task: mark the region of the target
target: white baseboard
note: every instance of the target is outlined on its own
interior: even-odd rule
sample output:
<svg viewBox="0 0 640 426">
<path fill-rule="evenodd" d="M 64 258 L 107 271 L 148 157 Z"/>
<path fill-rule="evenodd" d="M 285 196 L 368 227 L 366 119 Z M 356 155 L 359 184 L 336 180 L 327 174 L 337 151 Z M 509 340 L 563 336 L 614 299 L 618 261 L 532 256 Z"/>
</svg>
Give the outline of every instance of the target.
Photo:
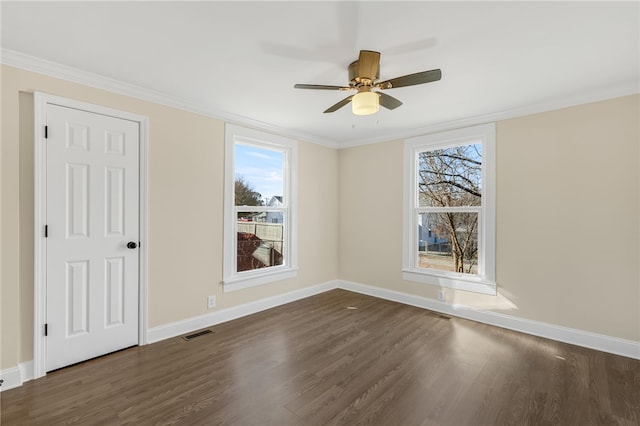
<svg viewBox="0 0 640 426">
<path fill-rule="evenodd" d="M 232 320 L 338 288 L 426 309 L 453 316 L 464 318 L 520 332 L 623 356 L 640 360 L 640 342 L 603 335 L 531 320 L 465 306 L 445 303 L 432 299 L 401 292 L 344 280 L 335 280 L 264 299 L 213 312 L 209 314 L 148 329 L 147 342 L 152 343 Z M 0 388 L 0 392 L 20 386 L 27 381 L 33 379 L 33 361 L 28 361 L 15 367 L 0 371 L 0 379 L 5 380 Z"/>
<path fill-rule="evenodd" d="M 22 363 L 15 367 L 0 371 L 0 378 L 4 381 L 0 387 L 0 392 L 15 388 L 21 386 L 25 382 L 33 379 L 33 361 L 27 361 L 29 362 Z"/>
<path fill-rule="evenodd" d="M 640 359 L 640 342 L 618 338 L 521 318 L 494 312 L 474 308 L 461 305 L 449 304 L 432 299 L 386 289 L 343 280 L 339 280 L 338 288 L 347 290 L 438 312 L 500 327 L 549 339 L 636 359 Z"/>
<path fill-rule="evenodd" d="M 337 288 L 368 295 L 442 313 L 541 337 L 615 354 L 640 360 L 640 342 L 622 339 L 522 318 L 460 305 L 451 304 L 410 294 L 343 280 L 336 280 L 303 289 L 211 313 L 206 315 L 153 328 L 148 331 L 148 339 L 150 343 L 187 333 L 213 325 L 225 322 Z"/>
<path fill-rule="evenodd" d="M 162 340 L 180 335 L 252 314 L 298 300 L 328 291 L 337 288 L 339 281 L 331 281 L 305 288 L 283 294 L 212 312 L 212 313 L 164 325 L 148 329 L 147 338 L 148 343 L 153 343 Z"/>
<path fill-rule="evenodd" d="M 0 391 L 5 391 L 22 385 L 23 381 L 21 375 L 19 367 L 13 367 L 0 372 L 0 377 L 3 381 L 1 388 L 0 386 Z"/>
</svg>

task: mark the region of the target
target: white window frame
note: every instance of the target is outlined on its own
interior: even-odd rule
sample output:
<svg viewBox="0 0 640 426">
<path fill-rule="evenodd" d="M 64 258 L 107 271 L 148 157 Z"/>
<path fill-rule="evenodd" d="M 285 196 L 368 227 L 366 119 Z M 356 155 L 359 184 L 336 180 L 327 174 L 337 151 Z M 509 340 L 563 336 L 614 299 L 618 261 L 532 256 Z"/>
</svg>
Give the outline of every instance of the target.
<svg viewBox="0 0 640 426">
<path fill-rule="evenodd" d="M 454 289 L 493 295 L 497 294 L 495 274 L 495 241 L 496 225 L 495 220 L 496 178 L 495 167 L 496 139 L 495 122 L 481 125 L 410 138 L 405 140 L 404 148 L 403 261 L 402 275 L 404 280 Z M 482 195 L 480 207 L 453 207 L 447 210 L 478 212 L 478 274 L 473 275 L 432 269 L 418 268 L 418 221 L 419 213 L 426 213 L 430 208 L 419 207 L 419 193 L 417 180 L 418 164 L 418 153 L 424 151 L 472 144 L 482 143 Z"/>
<path fill-rule="evenodd" d="M 223 292 L 233 291 L 257 286 L 297 276 L 297 141 L 268 133 L 231 124 L 225 124 L 225 177 L 224 200 L 224 243 L 223 266 Z M 235 206 L 235 143 L 250 145 L 265 149 L 275 150 L 283 153 L 284 174 L 283 179 L 283 206 L 275 209 L 283 212 L 284 219 L 283 244 L 283 255 L 284 263 L 280 265 L 247 271 L 237 272 L 237 211 L 265 211 L 271 209 L 263 206 Z"/>
</svg>

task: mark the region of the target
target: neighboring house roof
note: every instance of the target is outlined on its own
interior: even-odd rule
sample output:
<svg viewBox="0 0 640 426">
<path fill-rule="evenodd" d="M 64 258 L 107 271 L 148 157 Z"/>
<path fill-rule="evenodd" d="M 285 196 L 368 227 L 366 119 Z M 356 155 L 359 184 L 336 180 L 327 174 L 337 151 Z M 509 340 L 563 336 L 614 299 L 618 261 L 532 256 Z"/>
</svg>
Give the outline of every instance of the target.
<svg viewBox="0 0 640 426">
<path fill-rule="evenodd" d="M 282 206 L 282 196 L 272 196 L 272 197 L 267 204 L 267 206 L 272 206 L 270 207 L 278 206 Z"/>
</svg>

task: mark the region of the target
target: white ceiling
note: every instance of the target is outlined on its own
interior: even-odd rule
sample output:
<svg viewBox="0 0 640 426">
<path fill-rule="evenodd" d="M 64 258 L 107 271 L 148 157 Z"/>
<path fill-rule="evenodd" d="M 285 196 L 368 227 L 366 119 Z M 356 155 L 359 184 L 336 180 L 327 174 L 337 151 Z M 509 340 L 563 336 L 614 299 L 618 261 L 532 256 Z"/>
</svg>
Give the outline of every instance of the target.
<svg viewBox="0 0 640 426">
<path fill-rule="evenodd" d="M 380 2 L 376 1 L 342 2 L 21 2 L 1 1 L 3 63 L 10 53 L 25 54 L 132 85 L 174 104 L 187 105 L 189 109 L 232 121 L 269 129 L 315 142 L 344 146 L 417 134 L 427 129 L 550 105 L 561 105 L 638 92 L 640 84 L 639 2 Z M 400 108 L 364 117 L 353 116 L 349 106 L 331 114 L 321 113 L 349 93 L 334 91 L 295 90 L 294 83 L 347 85 L 347 65 L 357 58 L 360 49 L 381 51 L 380 76 L 382 80 L 439 67 L 444 77 L 438 82 L 386 91 L 405 103 Z"/>
</svg>

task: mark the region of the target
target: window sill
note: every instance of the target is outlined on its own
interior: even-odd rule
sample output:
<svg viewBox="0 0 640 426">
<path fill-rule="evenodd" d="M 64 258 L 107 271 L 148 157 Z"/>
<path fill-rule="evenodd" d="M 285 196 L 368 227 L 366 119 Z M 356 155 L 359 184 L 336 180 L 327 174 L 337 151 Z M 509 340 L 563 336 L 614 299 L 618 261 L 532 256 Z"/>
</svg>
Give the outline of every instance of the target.
<svg viewBox="0 0 640 426">
<path fill-rule="evenodd" d="M 454 274 L 440 273 L 433 271 L 415 270 L 403 269 L 402 274 L 403 280 L 439 286 L 453 289 L 473 292 L 482 294 L 493 295 L 497 295 L 497 287 L 495 282 L 478 277 L 472 276 L 465 276 L 458 274 Z"/>
<path fill-rule="evenodd" d="M 281 269 L 276 271 L 262 272 L 257 273 L 253 272 L 248 273 L 251 275 L 244 275 L 236 276 L 223 280 L 223 290 L 225 293 L 239 290 L 258 286 L 273 282 L 291 278 L 297 276 L 297 268 L 288 268 L 286 269 Z"/>
</svg>

